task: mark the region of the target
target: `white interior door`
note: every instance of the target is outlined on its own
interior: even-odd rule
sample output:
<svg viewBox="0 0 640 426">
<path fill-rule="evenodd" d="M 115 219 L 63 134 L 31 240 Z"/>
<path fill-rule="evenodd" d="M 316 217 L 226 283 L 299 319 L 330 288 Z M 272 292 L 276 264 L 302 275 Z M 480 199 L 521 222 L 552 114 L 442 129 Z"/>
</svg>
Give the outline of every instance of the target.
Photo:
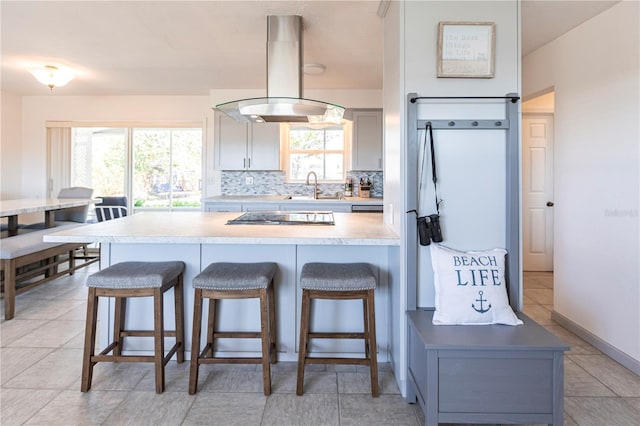
<svg viewBox="0 0 640 426">
<path fill-rule="evenodd" d="M 523 270 L 528 271 L 553 271 L 553 116 L 548 114 L 526 114 L 522 118 L 523 144 L 522 156 L 523 166 L 523 216 L 522 220 L 523 228 Z"/>
</svg>

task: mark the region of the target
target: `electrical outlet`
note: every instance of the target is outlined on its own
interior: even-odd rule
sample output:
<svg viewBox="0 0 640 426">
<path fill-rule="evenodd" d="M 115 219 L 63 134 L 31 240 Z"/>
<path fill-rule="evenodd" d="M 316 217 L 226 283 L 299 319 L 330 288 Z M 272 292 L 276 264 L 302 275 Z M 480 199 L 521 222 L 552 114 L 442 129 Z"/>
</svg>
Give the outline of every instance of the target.
<svg viewBox="0 0 640 426">
<path fill-rule="evenodd" d="M 253 185 L 254 183 L 254 177 L 245 177 L 245 185 Z"/>
</svg>

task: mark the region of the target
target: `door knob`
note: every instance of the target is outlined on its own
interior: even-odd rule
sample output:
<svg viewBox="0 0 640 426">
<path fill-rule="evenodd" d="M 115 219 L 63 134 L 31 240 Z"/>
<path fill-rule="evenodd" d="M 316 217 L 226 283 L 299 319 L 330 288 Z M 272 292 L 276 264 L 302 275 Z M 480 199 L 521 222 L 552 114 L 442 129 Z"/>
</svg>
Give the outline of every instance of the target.
<svg viewBox="0 0 640 426">
<path fill-rule="evenodd" d="M 546 204 L 546 206 L 550 207 L 554 206 L 554 203 L 552 201 L 548 201 Z"/>
</svg>

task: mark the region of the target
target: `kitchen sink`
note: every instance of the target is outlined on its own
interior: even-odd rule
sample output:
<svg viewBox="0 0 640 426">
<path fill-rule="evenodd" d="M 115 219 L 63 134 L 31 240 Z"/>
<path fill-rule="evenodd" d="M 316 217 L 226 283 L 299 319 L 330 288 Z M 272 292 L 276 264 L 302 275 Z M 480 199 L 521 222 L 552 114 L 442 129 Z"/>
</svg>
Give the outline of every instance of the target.
<svg viewBox="0 0 640 426">
<path fill-rule="evenodd" d="M 344 198 L 339 194 L 318 194 L 316 199 L 319 200 L 341 200 Z M 313 196 L 291 195 L 286 198 L 286 199 L 293 200 L 314 200 Z"/>
<path fill-rule="evenodd" d="M 285 199 L 296 200 L 313 200 L 313 197 L 309 196 L 305 196 L 293 195 L 294 196 L 289 196 Z"/>
<path fill-rule="evenodd" d="M 344 198 L 341 195 L 337 194 L 318 194 L 317 199 L 322 200 L 326 199 L 335 200 L 340 200 Z"/>
</svg>

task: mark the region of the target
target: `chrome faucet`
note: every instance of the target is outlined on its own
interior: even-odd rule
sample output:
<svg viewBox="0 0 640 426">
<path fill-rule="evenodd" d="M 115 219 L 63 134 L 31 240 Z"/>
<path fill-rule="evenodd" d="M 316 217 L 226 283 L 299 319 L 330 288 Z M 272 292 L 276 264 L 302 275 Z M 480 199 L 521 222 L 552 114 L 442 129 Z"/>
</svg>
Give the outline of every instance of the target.
<svg viewBox="0 0 640 426">
<path fill-rule="evenodd" d="M 317 199 L 318 187 L 317 174 L 313 171 L 311 171 L 307 174 L 306 178 L 305 185 L 310 185 L 310 176 L 313 175 L 314 179 L 314 186 L 313 199 Z"/>
</svg>

